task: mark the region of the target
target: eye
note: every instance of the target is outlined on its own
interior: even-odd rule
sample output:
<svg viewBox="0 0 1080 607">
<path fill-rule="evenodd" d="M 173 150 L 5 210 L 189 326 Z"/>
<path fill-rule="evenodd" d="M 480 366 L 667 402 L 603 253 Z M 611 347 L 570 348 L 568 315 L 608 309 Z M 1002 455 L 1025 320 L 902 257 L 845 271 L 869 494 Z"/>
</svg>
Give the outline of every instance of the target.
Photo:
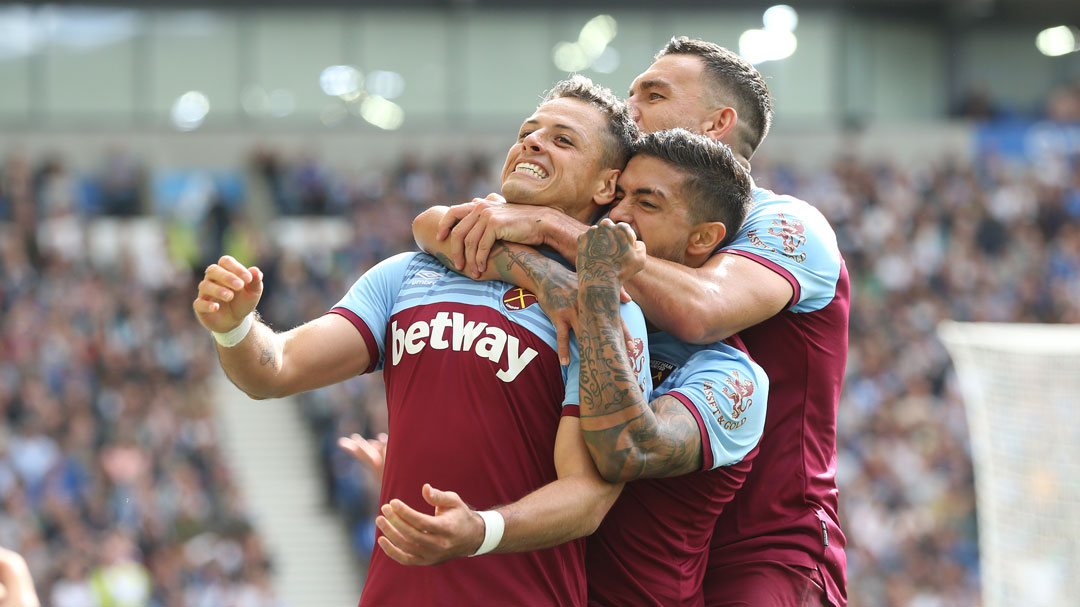
<svg viewBox="0 0 1080 607">
<path fill-rule="evenodd" d="M 559 135 L 561 136 L 556 137 L 556 141 L 560 144 L 573 147 L 573 143 L 570 138 L 564 135 Z"/>
<path fill-rule="evenodd" d="M 645 199 L 639 199 L 638 204 L 643 208 L 649 210 L 654 210 L 658 209 L 658 206 Z"/>
<path fill-rule="evenodd" d="M 532 133 L 533 131 L 526 130 L 522 130 L 519 134 L 518 139 L 519 142 Z"/>
<path fill-rule="evenodd" d="M 648 98 L 652 101 L 664 99 L 664 98 L 661 94 L 654 92 L 653 92 L 649 94 Z"/>
</svg>

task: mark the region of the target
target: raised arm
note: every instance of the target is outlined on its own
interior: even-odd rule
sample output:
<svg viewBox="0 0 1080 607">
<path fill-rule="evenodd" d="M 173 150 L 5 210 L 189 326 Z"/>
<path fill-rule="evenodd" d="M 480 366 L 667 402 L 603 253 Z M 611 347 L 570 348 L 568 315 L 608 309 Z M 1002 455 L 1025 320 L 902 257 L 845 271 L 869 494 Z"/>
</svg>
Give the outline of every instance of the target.
<svg viewBox="0 0 1080 607">
<path fill-rule="evenodd" d="M 793 295 L 792 286 L 785 278 L 760 263 L 738 255 L 722 253 L 711 257 L 702 267 L 694 268 L 649 256 L 643 269 L 623 285 L 653 324 L 683 341 L 699 344 L 713 343 L 770 318 L 785 309 Z"/>
<path fill-rule="evenodd" d="M 536 490 L 516 502 L 493 509 L 504 522 L 504 533 L 491 552 L 500 553 L 521 552 L 546 548 L 589 535 L 595 531 L 621 491 L 623 485 L 605 482 L 598 474 L 585 447 L 578 419 L 571 416 L 563 416 L 556 439 L 555 460 L 558 479 Z M 474 554 L 485 540 L 487 524 L 480 514 L 473 510 L 454 492 L 437 490 L 425 484 L 422 495 L 435 509 L 435 515 L 424 514 L 395 499 L 384 505 L 376 523 L 384 535 L 377 541 L 388 556 L 405 565 L 430 565 Z"/>
<path fill-rule="evenodd" d="M 370 356 L 365 340 L 348 320 L 335 314 L 328 314 L 284 333 L 277 333 L 258 319 L 255 309 L 263 293 L 263 272 L 255 266 L 248 268 L 230 256 L 225 256 L 206 270 L 192 306 L 200 323 L 216 335 L 218 356 L 225 373 L 239 389 L 256 399 L 281 397 L 342 381 L 365 371 L 369 365 Z"/>
<path fill-rule="evenodd" d="M 580 389 L 581 403 L 580 410 L 582 431 L 591 456 L 602 476 L 612 482 L 643 478 L 677 476 L 701 469 L 703 457 L 701 439 L 696 419 L 686 406 L 671 396 L 663 396 L 650 404 L 641 390 L 627 355 L 619 309 L 620 282 L 631 276 L 646 263 L 643 245 L 636 241 L 632 230 L 625 224 L 616 225 L 606 219 L 583 235 L 579 241 L 577 262 L 580 283 L 578 339 L 581 359 Z"/>
</svg>

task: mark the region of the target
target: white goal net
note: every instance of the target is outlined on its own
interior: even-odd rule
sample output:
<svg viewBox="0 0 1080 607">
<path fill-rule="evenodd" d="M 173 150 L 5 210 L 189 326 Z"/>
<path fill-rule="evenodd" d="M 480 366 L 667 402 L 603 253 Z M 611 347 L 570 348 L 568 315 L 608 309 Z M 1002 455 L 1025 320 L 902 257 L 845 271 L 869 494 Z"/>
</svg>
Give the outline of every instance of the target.
<svg viewBox="0 0 1080 607">
<path fill-rule="evenodd" d="M 983 607 L 1057 607 L 1080 604 L 1080 325 L 1033 325 L 945 322 L 937 329 L 954 361 L 970 428 L 976 488 L 983 602 Z"/>
</svg>

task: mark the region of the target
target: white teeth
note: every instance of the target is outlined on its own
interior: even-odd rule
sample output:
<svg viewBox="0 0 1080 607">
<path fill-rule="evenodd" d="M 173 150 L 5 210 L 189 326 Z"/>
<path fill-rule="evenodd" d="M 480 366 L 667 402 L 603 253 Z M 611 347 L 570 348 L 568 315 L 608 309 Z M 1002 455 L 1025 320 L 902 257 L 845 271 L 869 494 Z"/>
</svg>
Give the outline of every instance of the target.
<svg viewBox="0 0 1080 607">
<path fill-rule="evenodd" d="M 519 163 L 515 168 L 515 172 L 522 172 L 527 173 L 539 179 L 546 179 L 548 175 L 547 174 L 542 167 L 532 163 Z"/>
</svg>

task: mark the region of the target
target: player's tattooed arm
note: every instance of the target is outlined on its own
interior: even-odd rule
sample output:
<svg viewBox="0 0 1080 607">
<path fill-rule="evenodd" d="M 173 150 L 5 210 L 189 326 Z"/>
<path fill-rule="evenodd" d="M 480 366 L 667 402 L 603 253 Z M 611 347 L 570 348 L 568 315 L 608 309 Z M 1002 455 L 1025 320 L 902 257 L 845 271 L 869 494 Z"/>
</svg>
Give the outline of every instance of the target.
<svg viewBox="0 0 1080 607">
<path fill-rule="evenodd" d="M 575 273 L 558 262 L 525 245 L 497 241 L 492 248 L 485 271 L 479 276 L 478 280 L 500 280 L 528 290 L 536 295 L 541 307 L 555 326 L 557 333 L 557 348 L 561 364 L 569 365 L 569 333 L 576 327 L 578 311 L 577 278 Z M 446 268 L 467 276 L 463 270 L 457 270 L 449 256 L 444 251 L 436 251 L 435 256 Z"/>
<path fill-rule="evenodd" d="M 676 476 L 698 470 L 702 464 L 702 446 L 695 417 L 675 398 L 664 396 L 649 404 L 642 392 L 629 360 L 619 308 L 619 286 L 644 265 L 644 250 L 628 226 L 614 224 L 606 220 L 582 236 L 578 243 L 579 299 L 580 316 L 577 329 L 581 361 L 579 389 L 581 426 L 588 449 L 602 476 L 610 482 L 656 477 Z"/>
</svg>

